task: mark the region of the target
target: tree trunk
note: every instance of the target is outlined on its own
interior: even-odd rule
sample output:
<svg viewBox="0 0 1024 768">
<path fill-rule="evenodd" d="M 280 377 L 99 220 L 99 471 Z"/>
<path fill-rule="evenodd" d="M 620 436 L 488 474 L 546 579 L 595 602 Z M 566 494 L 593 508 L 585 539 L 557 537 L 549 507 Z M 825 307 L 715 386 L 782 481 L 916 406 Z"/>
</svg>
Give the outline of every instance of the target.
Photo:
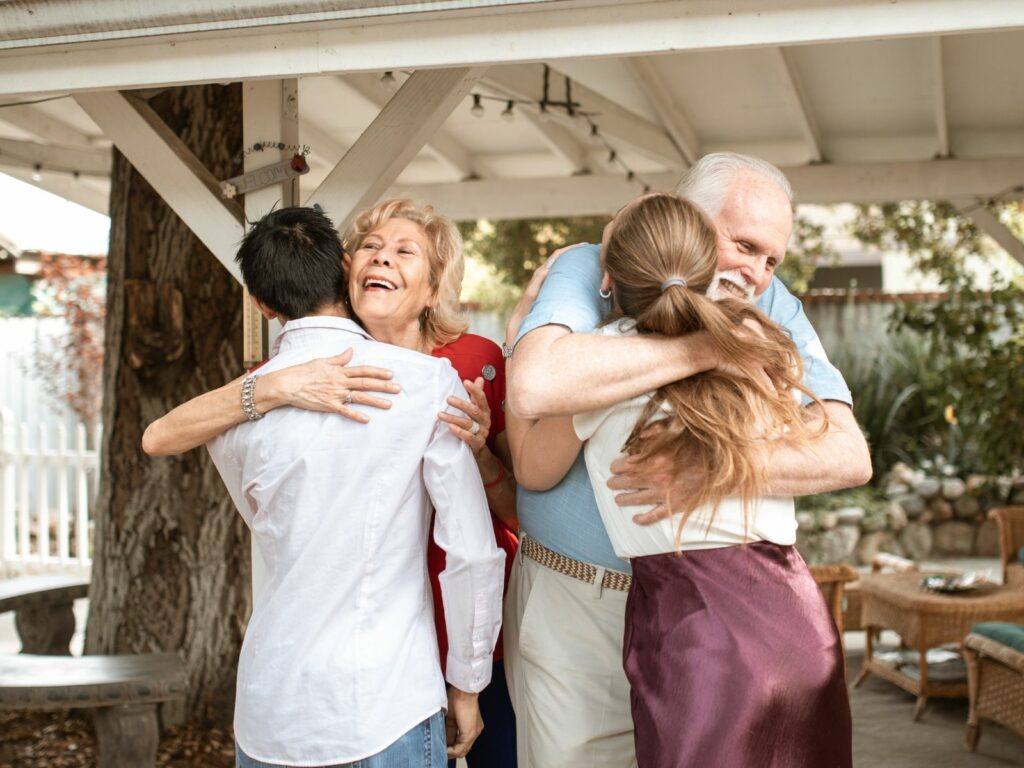
<svg viewBox="0 0 1024 768">
<path fill-rule="evenodd" d="M 191 685 L 187 715 L 221 722 L 231 716 L 237 655 L 251 607 L 251 569 L 248 531 L 233 506 L 205 449 L 178 457 L 150 459 L 141 452 L 141 434 L 151 421 L 190 397 L 226 383 L 241 373 L 241 290 L 234 280 L 119 152 L 115 151 L 111 187 L 111 230 L 105 346 L 102 469 L 94 532 L 94 557 L 86 647 L 87 653 L 179 652 L 187 666 Z M 216 177 L 224 179 L 239 172 L 242 142 L 240 85 L 173 88 L 155 96 L 150 104 Z"/>
</svg>

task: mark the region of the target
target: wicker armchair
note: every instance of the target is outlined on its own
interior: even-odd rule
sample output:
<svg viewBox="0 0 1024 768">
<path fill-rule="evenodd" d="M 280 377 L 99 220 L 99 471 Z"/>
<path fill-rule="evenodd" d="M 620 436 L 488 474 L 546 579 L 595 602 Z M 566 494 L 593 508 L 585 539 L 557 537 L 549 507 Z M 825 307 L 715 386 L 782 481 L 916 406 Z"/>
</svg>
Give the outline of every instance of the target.
<svg viewBox="0 0 1024 768">
<path fill-rule="evenodd" d="M 1024 589 L 1024 564 L 1019 561 L 1019 553 L 1024 544 L 1024 506 L 1011 506 L 992 509 L 989 513 L 989 518 L 997 521 L 1000 535 L 1000 554 L 1003 570 L 1003 584 L 1019 587 Z"/>
<path fill-rule="evenodd" d="M 831 614 L 836 625 L 843 650 L 844 668 L 845 669 L 844 618 L 844 591 L 846 584 L 856 581 L 859 577 L 857 570 L 852 566 L 843 564 L 833 565 L 810 565 L 809 568 L 813 577 L 825 596 Z"/>
<path fill-rule="evenodd" d="M 967 663 L 970 706 L 965 741 L 966 748 L 971 751 L 975 750 L 980 734 L 980 719 L 984 718 L 999 723 L 1024 736 L 1024 654 L 991 638 L 972 632 L 964 641 L 963 654 Z"/>
</svg>

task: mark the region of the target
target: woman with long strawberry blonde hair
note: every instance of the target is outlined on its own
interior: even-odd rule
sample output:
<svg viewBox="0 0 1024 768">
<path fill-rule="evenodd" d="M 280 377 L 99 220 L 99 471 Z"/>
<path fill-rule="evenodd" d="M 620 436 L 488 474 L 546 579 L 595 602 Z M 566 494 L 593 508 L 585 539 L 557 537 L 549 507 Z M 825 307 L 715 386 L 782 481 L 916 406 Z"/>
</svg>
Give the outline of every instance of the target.
<svg viewBox="0 0 1024 768">
<path fill-rule="evenodd" d="M 712 299 L 716 265 L 715 232 L 699 208 L 675 195 L 653 193 L 624 207 L 605 231 L 603 289 L 611 294 L 614 315 L 598 332 L 609 336 L 708 334 L 729 364 L 728 371 L 710 370 L 602 410 L 528 424 L 509 418 L 516 474 L 531 478 L 531 489 L 542 490 L 562 480 L 582 448 L 601 514 L 617 555 L 631 560 L 633 578 L 626 609 L 624 664 L 630 686 L 639 768 L 711 766 L 718 768 L 848 768 L 851 764 L 851 724 L 839 638 L 819 590 L 795 547 L 796 522 L 792 498 L 770 496 L 766 448 L 774 441 L 811 442 L 825 430 L 806 426 L 797 395 L 813 396 L 802 384 L 801 360 L 788 334 L 745 301 L 730 296 Z M 668 460 L 677 472 L 692 466 L 707 480 L 674 515 L 651 526 L 636 525 L 631 518 L 647 508 L 619 507 L 607 485 L 612 461 L 627 454 L 642 462 L 657 457 Z"/>
</svg>

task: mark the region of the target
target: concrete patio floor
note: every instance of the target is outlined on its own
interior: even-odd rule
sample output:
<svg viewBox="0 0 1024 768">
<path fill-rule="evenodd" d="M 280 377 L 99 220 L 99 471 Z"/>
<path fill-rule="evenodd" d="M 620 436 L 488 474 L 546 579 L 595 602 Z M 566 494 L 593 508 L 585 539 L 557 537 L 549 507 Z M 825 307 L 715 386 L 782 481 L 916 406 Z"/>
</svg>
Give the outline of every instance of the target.
<svg viewBox="0 0 1024 768">
<path fill-rule="evenodd" d="M 898 687 L 870 675 L 860 688 L 850 690 L 854 735 L 854 768 L 994 768 L 998 766 L 1024 766 L 1024 738 L 996 724 L 983 723 L 981 738 L 974 754 L 964 750 L 964 737 L 968 708 L 967 699 L 930 699 L 921 722 L 913 722 L 915 698 Z M 861 650 L 848 651 L 848 671 L 851 682 L 860 670 L 863 655 Z M 846 633 L 849 639 L 856 633 Z"/>
</svg>

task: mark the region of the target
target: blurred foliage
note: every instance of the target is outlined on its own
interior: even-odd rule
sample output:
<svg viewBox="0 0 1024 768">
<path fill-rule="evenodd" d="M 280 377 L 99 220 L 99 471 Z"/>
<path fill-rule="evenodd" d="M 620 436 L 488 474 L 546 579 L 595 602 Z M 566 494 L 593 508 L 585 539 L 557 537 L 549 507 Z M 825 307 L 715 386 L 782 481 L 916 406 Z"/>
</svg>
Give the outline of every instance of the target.
<svg viewBox="0 0 1024 768">
<path fill-rule="evenodd" d="M 859 487 L 809 496 L 796 497 L 796 510 L 819 513 L 832 512 L 849 507 L 858 507 L 864 509 L 868 516 L 876 517 L 881 516 L 884 520 L 890 502 L 881 490 L 870 486 Z"/>
<path fill-rule="evenodd" d="M 839 255 L 824 239 L 824 225 L 812 222 L 798 213 L 794 218 L 793 231 L 785 259 L 776 271 L 776 275 L 783 281 L 790 290 L 799 293 L 807 291 L 818 265 L 836 263 Z"/>
<path fill-rule="evenodd" d="M 904 302 L 892 315 L 891 330 L 917 332 L 923 341 L 920 355 L 912 359 L 890 361 L 890 392 L 876 395 L 876 402 L 896 405 L 901 398 L 919 398 L 929 417 L 916 428 L 934 425 L 936 412 L 948 418 L 945 455 L 966 470 L 1000 474 L 1019 469 L 1024 458 L 1024 319 L 1024 280 L 1006 278 L 992 270 L 986 289 L 978 288 L 977 273 L 967 263 L 973 256 L 983 260 L 993 255 L 971 221 L 946 202 L 906 202 L 896 204 L 862 206 L 852 229 L 857 238 L 880 247 L 905 249 L 918 272 L 935 276 L 946 293 L 936 301 Z M 1003 204 L 993 210 L 1010 228 L 1021 228 L 1020 203 Z M 905 450 L 906 437 L 887 435 L 882 428 L 872 437 L 883 439 L 882 450 Z M 920 442 L 928 440 L 928 433 L 908 432 Z M 909 381 L 901 365 L 917 371 Z M 846 372 L 849 379 L 857 362 L 849 361 Z M 868 395 L 882 384 L 866 383 Z M 909 415 L 900 430 L 915 426 Z M 897 429 L 895 416 L 888 429 Z M 904 395 L 907 386 L 918 390 Z M 896 414 L 910 407 L 902 404 Z"/>
<path fill-rule="evenodd" d="M 583 242 L 600 243 L 603 229 L 610 217 L 581 217 L 577 218 L 546 218 L 514 220 L 463 222 L 459 224 L 467 257 L 475 257 L 493 266 L 498 277 L 505 282 L 521 290 L 538 267 L 556 250 L 566 245 Z"/>
<path fill-rule="evenodd" d="M 955 461 L 961 441 L 957 425 L 950 425 L 944 418 L 946 408 L 953 402 L 945 364 L 935 353 L 926 337 L 906 329 L 893 334 L 889 344 L 874 357 L 853 353 L 848 347 L 833 351 L 832 361 L 843 373 L 854 397 L 854 414 L 865 432 L 872 450 L 874 477 L 879 481 L 896 461 L 901 461 L 916 465 L 940 453 Z"/>
</svg>

